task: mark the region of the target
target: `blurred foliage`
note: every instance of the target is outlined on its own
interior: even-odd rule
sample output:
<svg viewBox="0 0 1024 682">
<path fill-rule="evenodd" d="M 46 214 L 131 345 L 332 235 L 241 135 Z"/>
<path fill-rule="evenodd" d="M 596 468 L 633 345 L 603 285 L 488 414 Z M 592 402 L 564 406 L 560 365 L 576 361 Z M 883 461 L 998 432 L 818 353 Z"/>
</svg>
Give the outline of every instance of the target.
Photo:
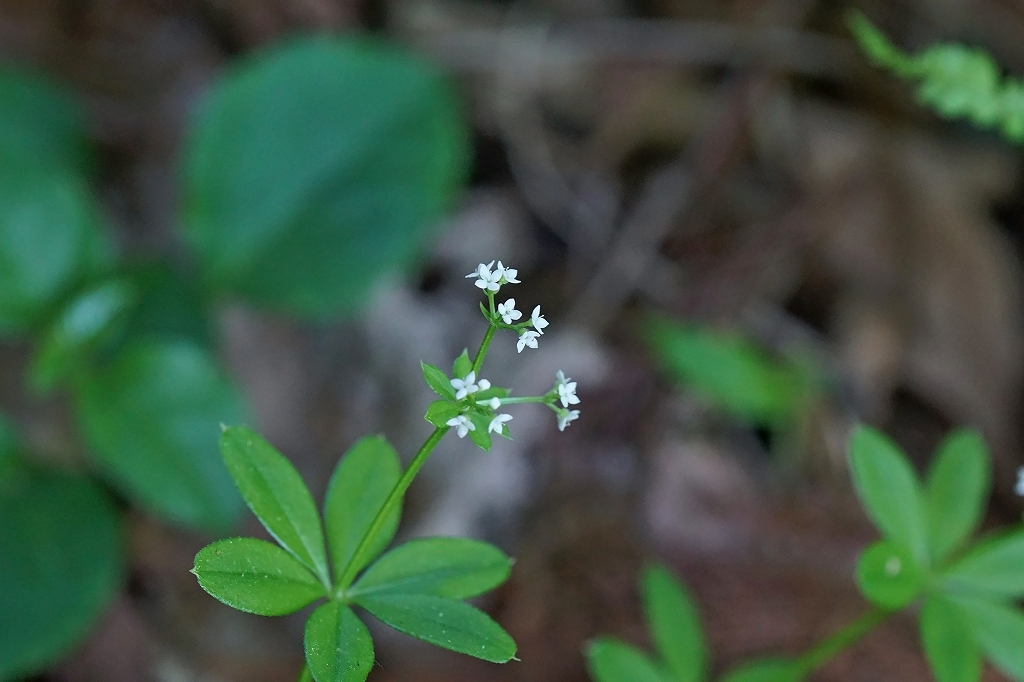
<svg viewBox="0 0 1024 682">
<path fill-rule="evenodd" d="M 1024 142 L 1024 80 L 1002 76 L 999 66 L 986 51 L 957 44 L 943 43 L 934 45 L 913 56 L 899 50 L 862 13 L 854 12 L 849 16 L 849 27 L 864 51 L 875 65 L 887 68 L 900 77 L 917 82 L 917 97 L 920 102 L 931 107 L 943 117 L 951 119 L 965 118 L 981 129 L 997 128 L 1008 139 L 1016 143 Z"/>
</svg>

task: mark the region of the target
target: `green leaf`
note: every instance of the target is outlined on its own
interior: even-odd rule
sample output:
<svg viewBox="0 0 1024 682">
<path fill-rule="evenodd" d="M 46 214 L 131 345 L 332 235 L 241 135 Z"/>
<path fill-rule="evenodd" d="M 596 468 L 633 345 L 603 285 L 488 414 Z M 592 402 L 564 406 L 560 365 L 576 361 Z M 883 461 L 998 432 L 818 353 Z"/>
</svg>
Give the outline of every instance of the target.
<svg viewBox="0 0 1024 682">
<path fill-rule="evenodd" d="M 590 642 L 586 649 L 588 671 L 595 682 L 673 682 L 675 678 L 664 671 L 643 652 L 630 645 L 615 638 L 603 637 Z"/>
<path fill-rule="evenodd" d="M 854 429 L 850 443 L 850 466 L 855 489 L 870 518 L 888 539 L 907 548 L 918 563 L 926 566 L 928 559 L 926 533 L 921 490 L 916 476 L 910 464 L 896 445 L 884 435 L 869 427 L 861 425 Z"/>
<path fill-rule="evenodd" d="M 976 528 L 984 512 L 985 499 L 989 491 L 990 459 L 983 440 L 977 432 L 967 429 L 958 429 L 950 434 L 943 442 L 930 469 L 925 493 L 926 497 L 929 545 L 933 562 L 939 563 L 961 546 Z"/>
<path fill-rule="evenodd" d="M 475 444 L 488 453 L 492 445 L 492 440 L 488 428 L 491 422 L 491 417 L 476 411 L 471 411 L 466 415 L 475 426 L 474 430 L 469 431 L 470 438 Z"/>
<path fill-rule="evenodd" d="M 722 678 L 722 682 L 800 682 L 805 676 L 801 667 L 794 661 L 783 659 L 770 659 L 746 664 Z"/>
<path fill-rule="evenodd" d="M 316 507 L 309 491 L 295 467 L 267 441 L 246 427 L 236 426 L 225 429 L 220 438 L 220 450 L 228 470 L 245 502 L 267 530 L 289 553 L 310 570 L 325 584 L 330 584 L 323 533 Z"/>
<path fill-rule="evenodd" d="M 346 453 L 338 463 L 328 485 L 324 508 L 326 528 L 336 580 L 340 580 L 346 568 L 350 563 L 358 545 L 401 476 L 401 467 L 396 451 L 381 435 L 359 439 Z M 380 531 L 367 548 L 354 562 L 357 570 L 365 566 L 383 551 L 391 541 L 397 529 L 401 514 L 400 503 L 389 513 Z"/>
<path fill-rule="evenodd" d="M 938 595 L 932 595 L 926 601 L 920 613 L 920 628 L 922 644 L 927 659 L 937 682 L 976 682 L 981 679 L 982 657 L 962 615 L 952 603 Z"/>
<path fill-rule="evenodd" d="M 305 645 L 306 659 L 311 673 L 316 682 L 364 682 L 373 666 L 374 660 L 374 651 L 372 639 L 366 627 L 350 608 L 338 602 L 330 602 L 317 608 L 307 622 L 305 632 Z"/>
<path fill-rule="evenodd" d="M 245 408 L 208 353 L 190 343 L 140 343 L 127 346 L 110 364 L 79 373 L 76 388 L 76 414 L 90 450 L 112 480 L 131 498 L 175 523 L 221 531 L 237 522 L 243 507 L 215 446 L 221 423 L 241 420 Z"/>
<path fill-rule="evenodd" d="M 205 348 L 212 348 L 214 343 L 209 306 L 198 287 L 198 282 L 192 277 L 188 277 L 166 264 L 159 262 L 149 262 L 134 265 L 125 272 L 134 289 L 138 290 L 138 300 L 125 322 L 124 337 L 129 340 L 187 340 Z"/>
<path fill-rule="evenodd" d="M 431 389 L 441 397 L 449 401 L 455 401 L 455 393 L 452 388 L 450 380 L 440 369 L 432 365 L 427 364 L 421 361 L 421 366 L 425 381 Z"/>
<path fill-rule="evenodd" d="M 324 585 L 318 581 L 317 577 L 288 553 L 276 545 L 254 538 L 230 538 L 208 545 L 197 554 L 193 571 L 203 589 L 218 600 L 238 610 L 265 616 L 277 616 L 292 613 L 327 595 Z"/>
<path fill-rule="evenodd" d="M 428 422 L 436 427 L 441 428 L 446 426 L 449 420 L 459 415 L 460 409 L 458 405 L 444 400 L 439 400 L 431 403 L 424 417 Z"/>
<path fill-rule="evenodd" d="M 124 574 L 121 532 L 118 515 L 113 503 L 101 488 L 85 478 L 29 473 L 0 489 L 0 668 L 0 679 L 18 679 L 39 671 L 70 651 L 95 624 L 121 586 Z"/>
<path fill-rule="evenodd" d="M 889 541 L 881 541 L 872 545 L 863 552 L 858 562 L 856 573 L 857 584 L 865 598 L 883 609 L 897 610 L 906 606 L 919 595 L 925 584 L 925 576 L 905 547 Z"/>
<path fill-rule="evenodd" d="M 462 379 L 466 377 L 472 369 L 472 360 L 469 358 L 468 349 L 464 349 L 454 362 L 453 364 L 452 377 Z"/>
<path fill-rule="evenodd" d="M 477 392 L 478 393 L 473 394 L 473 398 L 477 401 L 485 401 L 495 397 L 501 399 L 505 398 L 509 395 L 510 391 L 506 388 L 498 386 L 492 386 L 491 388 Z"/>
<path fill-rule="evenodd" d="M 269 307 L 317 318 L 353 311 L 381 274 L 409 263 L 455 197 L 468 171 L 468 134 L 451 89 L 439 71 L 405 51 L 374 39 L 321 37 L 288 42 L 248 58 L 216 85 L 197 118 L 186 145 L 184 170 L 185 220 L 188 236 L 199 252 L 208 281 L 216 288 L 241 294 Z"/>
<path fill-rule="evenodd" d="M 791 362 L 771 358 L 759 347 L 747 339 L 735 333 L 715 331 L 690 324 L 681 324 L 665 317 L 653 316 L 646 323 L 645 340 L 662 366 L 672 378 L 708 399 L 722 409 L 737 418 L 756 425 L 775 426 L 792 420 L 809 395 L 811 386 L 804 371 Z"/>
<path fill-rule="evenodd" d="M 509 635 L 486 614 L 462 602 L 430 595 L 412 594 L 384 594 L 378 592 L 356 596 L 354 601 L 385 623 L 399 631 L 440 647 L 495 663 L 504 663 L 512 659 L 516 652 L 516 645 Z"/>
<path fill-rule="evenodd" d="M 1009 677 L 1016 680 L 1024 680 L 1024 615 L 1020 611 L 1005 604 L 957 596 L 949 599 L 962 611 L 975 641 L 997 667 Z"/>
<path fill-rule="evenodd" d="M 852 33 L 866 54 L 876 66 L 885 66 L 904 76 L 910 76 L 915 70 L 913 62 L 908 56 L 894 46 L 883 33 L 870 23 L 863 13 L 856 11 L 851 11 L 848 17 L 848 25 Z"/>
<path fill-rule="evenodd" d="M 1024 596 L 1024 530 L 1018 529 L 981 542 L 942 574 L 942 583 L 946 589 L 958 592 L 968 591 L 991 596 L 1017 599 Z"/>
<path fill-rule="evenodd" d="M 47 392 L 76 368 L 104 339 L 115 333 L 117 323 L 122 321 L 135 299 L 135 292 L 127 281 L 120 279 L 111 279 L 87 290 L 76 297 L 61 311 L 44 336 L 33 358 L 29 379 L 33 388 L 40 392 Z"/>
<path fill-rule="evenodd" d="M 410 541 L 390 551 L 372 565 L 352 588 L 349 595 L 389 593 L 422 594 L 458 599 L 473 597 L 488 591 L 503 583 L 509 576 L 512 562 L 505 554 L 495 547 L 486 543 L 465 538 L 428 538 Z"/>
<path fill-rule="evenodd" d="M 707 662 L 707 652 L 699 617 L 693 601 L 681 583 L 663 566 L 651 566 L 646 569 L 642 581 L 644 611 L 657 649 L 678 682 L 700 682 L 706 678 Z"/>
</svg>

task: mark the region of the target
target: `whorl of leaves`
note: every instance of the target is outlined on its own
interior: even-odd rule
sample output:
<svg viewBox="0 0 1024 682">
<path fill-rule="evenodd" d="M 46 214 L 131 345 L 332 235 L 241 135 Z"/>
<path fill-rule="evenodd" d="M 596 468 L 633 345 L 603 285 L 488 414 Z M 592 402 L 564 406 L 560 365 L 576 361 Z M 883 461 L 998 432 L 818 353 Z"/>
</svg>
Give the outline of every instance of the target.
<svg viewBox="0 0 1024 682">
<path fill-rule="evenodd" d="M 955 43 L 937 43 L 914 55 L 910 55 L 897 48 L 862 13 L 854 12 L 849 17 L 849 28 L 870 60 L 876 65 L 886 68 L 902 78 L 917 82 L 917 99 L 948 119 L 965 118 L 977 127 L 985 129 L 996 128 L 1009 140 L 1016 143 L 1024 142 L 1024 80 L 1003 76 L 998 65 L 987 52 Z"/>
</svg>

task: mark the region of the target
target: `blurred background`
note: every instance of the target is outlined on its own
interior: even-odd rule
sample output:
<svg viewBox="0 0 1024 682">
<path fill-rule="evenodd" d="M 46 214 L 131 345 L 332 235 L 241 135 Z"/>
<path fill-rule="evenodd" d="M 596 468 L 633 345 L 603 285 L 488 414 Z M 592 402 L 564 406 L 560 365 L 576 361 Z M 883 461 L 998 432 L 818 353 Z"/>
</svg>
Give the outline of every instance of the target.
<svg viewBox="0 0 1024 682">
<path fill-rule="evenodd" d="M 89 157 L 81 176 L 119 263 L 165 262 L 188 274 L 210 261 L 200 215 L 220 215 L 183 189 L 221 172 L 201 152 L 205 133 L 189 134 L 203 98 L 237 65 L 295 35 L 377 36 L 445 76 L 464 122 L 464 170 L 453 172 L 451 198 L 423 213 L 431 231 L 408 238 L 407 258 L 367 275 L 357 302 L 313 315 L 247 286 L 222 286 L 210 304 L 206 346 L 247 407 L 236 410 L 293 460 L 319 500 L 338 457 L 361 434 L 384 433 L 407 461 L 430 430 L 421 417 L 431 395 L 418 373 L 420 359 L 443 367 L 483 335 L 476 288 L 463 275 L 495 258 L 519 270 L 518 308 L 541 306 L 550 324 L 537 350 L 516 354 L 512 333 L 497 336 L 483 375 L 524 395 L 548 391 L 559 368 L 579 383 L 581 418 L 560 434 L 547 410 L 516 410 L 512 437 L 486 454 L 453 437 L 443 442 L 410 493 L 401 536 L 464 534 L 494 542 L 517 559 L 510 582 L 479 603 L 517 639 L 520 660 L 500 667 L 438 651 L 380 626 L 374 681 L 586 681 L 581 646 L 597 634 L 613 634 L 646 646 L 635 584 L 641 566 L 655 558 L 673 567 L 694 592 L 707 628 L 716 671 L 753 656 L 799 651 L 842 626 L 866 608 L 851 579 L 858 551 L 876 537 L 851 492 L 844 464 L 847 431 L 859 419 L 889 432 L 922 469 L 946 430 L 965 423 L 983 430 L 997 471 L 988 524 L 1012 523 L 1022 510 L 1011 488 L 1021 458 L 1024 337 L 1020 251 L 1024 222 L 1020 150 L 997 135 L 941 119 L 915 101 L 912 87 L 870 66 L 849 36 L 844 13 L 856 5 L 905 50 L 951 39 L 988 49 L 1009 74 L 1024 73 L 1024 6 L 1005 0 L 908 0 L 841 3 L 806 0 L 154 0 L 0 1 L 0 51 L 8 68 L 32 70 L 78 103 Z M 32 466 L 85 476 L 113 505 L 126 548 L 107 597 L 30 679 L 49 682 L 212 682 L 293 680 L 302 664 L 302 616 L 268 619 L 235 612 L 206 595 L 189 573 L 195 553 L 214 537 L 264 533 L 247 513 L 221 532 L 141 493 L 118 472 L 115 431 L 98 412 L 103 381 L 45 367 L 56 312 L 6 333 L 0 343 L 0 404 Z M 897 616 L 816 676 L 823 681 L 929 680 L 912 619 Z M 40 263 L 0 261 L 0 285 L 12 290 L 14 269 L 43 272 L 56 246 L 46 238 L 34 247 Z M 0 195 L 5 239 L 44 218 Z M 7 166 L 2 196 L 31 194 L 20 166 Z M 284 179 L 295 169 L 259 145 L 246 148 Z M 159 385 L 105 403 L 128 405 L 177 388 Z M 199 449 L 215 458 L 216 429 L 197 434 Z M 20 98 L 18 80 L 0 80 L 0 102 Z M 54 300 L 79 302 L 76 286 L 64 283 Z M 71 391 L 46 391 L 61 373 L 71 376 Z M 42 97 L 35 118 L 63 117 Z M 318 107 L 318 85 L 308 92 L 307 106 Z M 66 279 L 84 282 L 108 282 L 91 274 Z M 164 303 L 186 300 L 171 287 Z"/>
</svg>

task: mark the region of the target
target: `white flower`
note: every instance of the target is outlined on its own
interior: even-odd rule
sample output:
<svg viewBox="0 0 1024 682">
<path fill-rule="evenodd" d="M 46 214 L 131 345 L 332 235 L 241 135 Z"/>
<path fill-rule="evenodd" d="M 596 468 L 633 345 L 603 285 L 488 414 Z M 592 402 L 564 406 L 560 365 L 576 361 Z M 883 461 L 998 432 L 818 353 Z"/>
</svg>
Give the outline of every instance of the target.
<svg viewBox="0 0 1024 682">
<path fill-rule="evenodd" d="M 565 427 L 571 422 L 578 419 L 580 413 L 579 410 L 568 410 L 558 414 L 558 427 L 560 431 L 564 431 Z"/>
<path fill-rule="evenodd" d="M 538 343 L 537 339 L 540 333 L 532 330 L 524 330 L 521 334 L 517 343 L 517 349 L 520 354 L 526 345 L 531 348 L 538 348 Z"/>
<path fill-rule="evenodd" d="M 506 414 L 497 414 L 491 421 L 488 427 L 488 433 L 494 432 L 501 435 L 504 427 L 504 423 L 509 421 L 512 419 L 512 415 Z"/>
<path fill-rule="evenodd" d="M 540 311 L 540 307 L 539 305 L 534 308 L 531 318 L 532 324 L 539 334 L 543 334 L 543 329 L 549 325 L 549 324 L 541 314 Z"/>
<path fill-rule="evenodd" d="M 496 292 L 500 289 L 500 281 L 504 273 L 504 270 L 499 263 L 498 269 L 492 273 L 491 268 L 494 264 L 493 260 L 489 264 L 485 265 L 481 263 L 474 272 L 466 275 L 466 278 L 477 278 L 477 281 L 473 283 L 480 289 Z"/>
<path fill-rule="evenodd" d="M 486 380 L 481 380 L 479 385 L 475 383 L 476 379 L 475 372 L 471 371 L 462 379 L 455 378 L 450 380 L 451 385 L 456 391 L 456 400 L 461 400 L 470 394 L 475 393 L 480 390 L 485 390 L 490 387 L 490 383 Z"/>
<path fill-rule="evenodd" d="M 1019 496 L 1024 496 L 1024 467 L 1020 467 L 1017 471 L 1017 481 L 1015 487 L 1015 493 Z"/>
<path fill-rule="evenodd" d="M 496 410 L 500 408 L 501 402 L 498 397 L 492 397 L 489 402 L 489 406 L 490 406 L 492 410 Z"/>
<path fill-rule="evenodd" d="M 498 269 L 502 274 L 504 278 L 504 283 L 515 284 L 521 282 L 517 279 L 516 279 L 518 272 L 516 269 L 504 267 L 501 261 L 498 261 Z"/>
<path fill-rule="evenodd" d="M 464 415 L 460 415 L 447 421 L 446 424 L 452 427 L 456 427 L 458 437 L 463 438 L 471 431 L 475 430 L 475 425 Z"/>
<path fill-rule="evenodd" d="M 559 370 L 556 375 L 557 381 L 556 386 L 559 397 L 562 403 L 563 407 L 567 407 L 572 404 L 579 404 L 580 400 L 576 394 L 577 383 L 568 378 Z"/>
<path fill-rule="evenodd" d="M 498 304 L 497 311 L 502 317 L 505 324 L 511 324 L 522 317 L 522 313 L 515 309 L 515 299 L 509 299 L 503 303 Z"/>
</svg>

